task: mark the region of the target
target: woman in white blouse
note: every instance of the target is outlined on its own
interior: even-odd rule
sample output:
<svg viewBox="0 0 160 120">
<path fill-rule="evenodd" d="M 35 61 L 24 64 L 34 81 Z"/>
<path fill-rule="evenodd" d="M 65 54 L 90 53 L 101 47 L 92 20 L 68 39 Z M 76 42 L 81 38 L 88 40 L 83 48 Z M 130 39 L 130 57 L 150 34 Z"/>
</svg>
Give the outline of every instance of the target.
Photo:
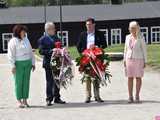
<svg viewBox="0 0 160 120">
<path fill-rule="evenodd" d="M 145 42 L 144 38 L 140 32 L 140 28 L 139 24 L 135 21 L 131 21 L 133 22 L 130 22 L 129 27 L 130 34 L 126 36 L 125 44 L 124 55 L 124 63 L 126 75 L 128 78 L 128 85 L 129 99 L 129 103 L 133 103 L 134 102 L 133 95 L 133 79 L 136 78 L 136 89 L 135 102 L 140 102 L 140 98 L 139 96 L 141 88 L 142 82 L 142 78 L 144 73 L 144 69 L 146 65 L 147 59 L 146 45 Z"/>
<path fill-rule="evenodd" d="M 28 39 L 26 35 L 26 27 L 22 25 L 16 25 L 13 29 L 13 31 L 14 37 L 9 41 L 8 46 L 8 58 L 12 68 L 12 72 L 14 76 L 15 80 L 15 85 L 16 97 L 20 108 L 29 107 L 27 100 L 29 96 L 30 77 L 30 74 L 31 70 L 35 71 L 35 59 L 32 50 L 32 48 Z"/>
</svg>

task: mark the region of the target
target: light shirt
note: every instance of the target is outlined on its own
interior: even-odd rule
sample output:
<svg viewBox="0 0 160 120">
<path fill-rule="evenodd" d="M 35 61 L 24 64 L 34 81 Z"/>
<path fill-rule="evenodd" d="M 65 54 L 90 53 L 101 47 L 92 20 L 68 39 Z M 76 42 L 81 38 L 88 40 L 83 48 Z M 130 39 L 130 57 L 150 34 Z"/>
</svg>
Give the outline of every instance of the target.
<svg viewBox="0 0 160 120">
<path fill-rule="evenodd" d="M 132 38 L 131 34 L 130 34 L 126 36 L 125 44 L 124 53 L 124 61 L 126 61 L 128 59 L 143 59 L 146 64 L 147 60 L 147 54 L 146 45 L 143 35 L 139 35 L 136 41 L 135 42 L 133 47 L 131 47 L 131 44 L 130 46 Z"/>
<path fill-rule="evenodd" d="M 32 61 L 32 65 L 35 65 L 35 59 L 34 54 L 33 54 L 31 45 L 27 37 L 26 37 L 22 40 L 17 39 L 19 38 L 14 37 L 9 41 L 8 46 L 8 58 L 10 63 L 12 67 L 15 67 L 15 62 L 18 61 L 28 60 L 31 59 Z"/>
<path fill-rule="evenodd" d="M 95 33 L 88 33 L 87 36 L 87 49 L 91 47 L 90 46 L 95 44 Z"/>
</svg>

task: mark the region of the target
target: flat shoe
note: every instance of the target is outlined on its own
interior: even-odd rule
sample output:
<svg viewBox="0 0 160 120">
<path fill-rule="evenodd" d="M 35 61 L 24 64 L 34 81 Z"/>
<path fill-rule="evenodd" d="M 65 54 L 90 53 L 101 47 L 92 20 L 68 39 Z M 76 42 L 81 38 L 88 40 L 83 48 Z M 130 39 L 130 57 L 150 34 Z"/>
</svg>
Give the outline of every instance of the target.
<svg viewBox="0 0 160 120">
<path fill-rule="evenodd" d="M 30 107 L 29 104 L 25 104 L 24 107 L 29 108 Z"/>
<path fill-rule="evenodd" d="M 134 103 L 134 101 L 133 97 L 130 97 L 128 103 Z"/>
<path fill-rule="evenodd" d="M 100 102 L 98 103 L 105 102 L 100 98 L 95 98 L 95 101 Z"/>
<path fill-rule="evenodd" d="M 139 98 L 140 97 L 136 97 L 135 103 L 142 103 Z"/>
<path fill-rule="evenodd" d="M 47 106 L 52 106 L 53 105 L 51 101 L 47 101 L 47 105 L 46 103 Z"/>
<path fill-rule="evenodd" d="M 25 106 L 23 105 L 19 105 L 19 108 L 25 108 Z"/>
</svg>

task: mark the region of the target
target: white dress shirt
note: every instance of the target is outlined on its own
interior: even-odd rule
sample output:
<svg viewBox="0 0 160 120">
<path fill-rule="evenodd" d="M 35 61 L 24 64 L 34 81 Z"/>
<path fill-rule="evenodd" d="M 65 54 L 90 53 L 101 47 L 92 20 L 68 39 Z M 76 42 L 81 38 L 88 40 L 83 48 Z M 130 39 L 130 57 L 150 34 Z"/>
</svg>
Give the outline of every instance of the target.
<svg viewBox="0 0 160 120">
<path fill-rule="evenodd" d="M 87 36 L 87 49 L 89 49 L 91 45 L 94 45 L 95 43 L 95 34 L 93 33 L 88 33 Z"/>
<path fill-rule="evenodd" d="M 32 65 L 35 65 L 35 59 L 34 54 L 33 54 L 31 45 L 27 37 L 26 37 L 22 40 L 17 39 L 19 38 L 14 37 L 9 41 L 8 46 L 8 58 L 10 63 L 12 67 L 15 67 L 15 62 L 18 61 L 28 60 L 31 59 L 32 61 Z"/>
<path fill-rule="evenodd" d="M 134 58 L 132 59 L 143 59 L 146 64 L 147 60 L 147 55 L 146 44 L 143 36 L 141 35 L 140 34 L 136 41 L 134 47 L 133 45 L 133 49 L 130 45 L 130 43 L 132 39 L 131 38 L 131 34 L 130 34 L 126 36 L 125 44 L 124 53 L 124 61 L 126 61 L 126 59 L 130 58 L 130 59 Z"/>
</svg>

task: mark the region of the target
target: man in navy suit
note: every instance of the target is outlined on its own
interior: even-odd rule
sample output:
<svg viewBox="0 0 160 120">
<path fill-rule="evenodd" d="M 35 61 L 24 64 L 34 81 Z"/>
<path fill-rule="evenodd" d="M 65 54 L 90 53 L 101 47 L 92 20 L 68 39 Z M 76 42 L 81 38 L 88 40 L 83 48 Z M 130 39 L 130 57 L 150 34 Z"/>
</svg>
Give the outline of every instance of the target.
<svg viewBox="0 0 160 120">
<path fill-rule="evenodd" d="M 90 48 L 94 46 L 97 46 L 103 48 L 107 47 L 106 41 L 103 33 L 95 29 L 95 20 L 92 18 L 88 18 L 86 21 L 86 25 L 87 31 L 82 32 L 80 35 L 79 40 L 77 44 L 77 48 L 79 53 L 81 53 L 86 49 Z M 94 93 L 95 101 L 99 102 L 103 102 L 103 101 L 100 97 L 99 91 L 99 87 L 100 87 L 98 82 L 96 81 L 94 81 L 93 84 L 94 89 Z M 86 93 L 87 93 L 86 97 L 86 101 L 84 102 L 89 103 L 91 102 L 91 80 L 87 80 L 86 83 Z"/>
<path fill-rule="evenodd" d="M 46 97 L 47 106 L 51 106 L 52 104 L 53 99 L 54 99 L 54 103 L 64 104 L 65 102 L 60 99 L 60 90 L 57 86 L 54 80 L 54 78 L 52 74 L 52 71 L 50 66 L 51 56 L 53 51 L 54 45 L 55 42 L 59 41 L 59 39 L 56 34 L 55 24 L 51 22 L 47 22 L 45 25 L 45 35 L 40 38 L 39 41 L 39 52 L 42 56 L 43 54 L 43 68 L 45 69 L 46 77 L 46 91 L 47 99 Z"/>
</svg>

